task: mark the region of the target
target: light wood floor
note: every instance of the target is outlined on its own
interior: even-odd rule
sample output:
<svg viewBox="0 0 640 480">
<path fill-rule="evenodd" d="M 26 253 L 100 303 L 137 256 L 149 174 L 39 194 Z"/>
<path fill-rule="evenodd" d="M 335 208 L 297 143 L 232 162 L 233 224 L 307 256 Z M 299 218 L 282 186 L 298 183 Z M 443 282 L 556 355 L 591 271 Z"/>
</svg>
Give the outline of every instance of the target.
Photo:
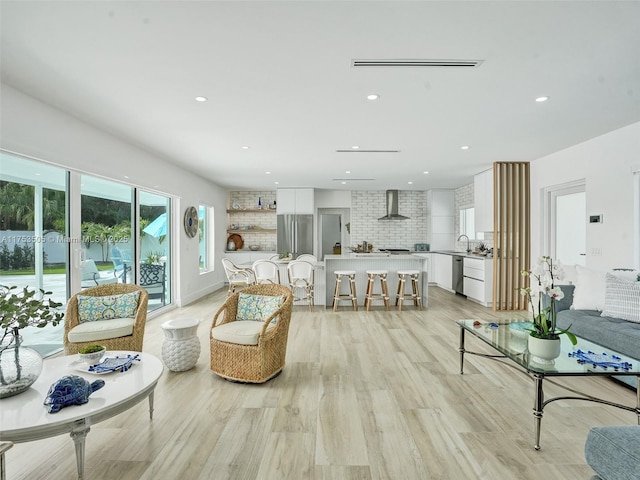
<svg viewBox="0 0 640 480">
<path fill-rule="evenodd" d="M 294 479 L 339 480 L 485 479 L 586 480 L 593 474 L 584 461 L 584 441 L 591 425 L 635 424 L 635 414 L 590 402 L 557 401 L 547 407 L 542 425 L 542 451 L 533 451 L 533 382 L 518 370 L 485 358 L 468 356 L 464 375 L 459 375 L 458 330 L 455 319 L 509 317 L 514 315 L 494 312 L 437 288 L 431 288 L 429 308 L 421 313 L 408 308 L 400 313 L 381 310 L 352 312 L 345 306 L 337 313 L 318 307 L 311 313 L 303 307 L 295 307 L 290 331 L 287 365 L 280 377 L 260 386 L 231 383 L 214 375 L 208 368 L 208 333 L 211 317 L 224 298 L 224 291 L 217 292 L 198 302 L 148 322 L 144 350 L 160 356 L 163 335 L 159 325 L 169 318 L 197 317 L 203 321 L 199 329 L 202 351 L 197 367 L 185 373 L 164 372 L 156 390 L 154 420 L 148 420 L 147 401 L 114 418 L 93 426 L 87 438 L 86 480 Z M 67 435 L 14 446 L 7 454 L 9 480 L 74 479 L 76 470 L 73 441 Z M 632 405 L 636 397 L 632 391 L 606 379 L 575 378 L 563 380 L 572 387 Z M 562 394 L 564 390 L 549 384 L 547 395 Z M 468 347 L 485 350 L 478 340 L 468 339 Z"/>
</svg>

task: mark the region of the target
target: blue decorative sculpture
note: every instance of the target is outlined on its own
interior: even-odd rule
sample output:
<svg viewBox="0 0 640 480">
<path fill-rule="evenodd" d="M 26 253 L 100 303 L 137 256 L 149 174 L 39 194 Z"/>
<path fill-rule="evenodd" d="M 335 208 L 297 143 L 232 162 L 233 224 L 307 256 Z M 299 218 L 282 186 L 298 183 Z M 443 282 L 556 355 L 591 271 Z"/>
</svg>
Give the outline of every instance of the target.
<svg viewBox="0 0 640 480">
<path fill-rule="evenodd" d="M 44 401 L 44 405 L 48 405 L 48 413 L 56 413 L 66 406 L 73 405 L 79 405 L 87 403 L 91 394 L 105 385 L 104 380 L 97 380 L 91 383 L 82 377 L 74 375 L 67 375 L 56 381 L 51 387 Z"/>
<path fill-rule="evenodd" d="M 604 369 L 610 367 L 617 371 L 620 369 L 627 371 L 632 368 L 632 364 L 626 361 L 622 361 L 621 357 L 614 355 L 607 355 L 607 353 L 598 354 L 592 351 L 585 352 L 579 349 L 576 351 L 568 354 L 569 357 L 575 358 L 579 364 L 592 364 L 593 367 L 600 367 Z"/>
</svg>

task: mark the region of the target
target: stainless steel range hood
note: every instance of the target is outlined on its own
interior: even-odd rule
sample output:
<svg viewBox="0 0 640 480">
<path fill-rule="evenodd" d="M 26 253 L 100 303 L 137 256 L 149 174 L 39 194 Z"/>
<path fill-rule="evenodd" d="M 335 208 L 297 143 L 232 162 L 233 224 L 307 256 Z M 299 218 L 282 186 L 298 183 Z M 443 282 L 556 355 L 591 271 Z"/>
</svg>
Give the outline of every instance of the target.
<svg viewBox="0 0 640 480">
<path fill-rule="evenodd" d="M 403 216 L 398 213 L 398 190 L 386 190 L 386 210 L 387 214 L 378 220 L 402 220 L 407 219 L 410 217 Z"/>
</svg>

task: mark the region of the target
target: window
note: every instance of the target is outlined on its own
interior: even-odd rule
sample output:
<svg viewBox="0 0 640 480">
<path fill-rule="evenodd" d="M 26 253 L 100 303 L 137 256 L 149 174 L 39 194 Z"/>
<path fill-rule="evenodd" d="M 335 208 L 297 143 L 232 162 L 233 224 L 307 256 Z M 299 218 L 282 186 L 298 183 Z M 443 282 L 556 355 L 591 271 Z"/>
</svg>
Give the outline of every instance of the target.
<svg viewBox="0 0 640 480">
<path fill-rule="evenodd" d="M 199 236 L 199 264 L 200 272 L 204 272 L 208 271 L 211 264 L 210 259 L 210 253 L 211 249 L 209 243 L 209 238 L 213 238 L 212 232 L 210 232 L 211 225 L 213 225 L 213 209 L 204 205 L 199 205 L 198 212 L 199 224 L 199 228 L 198 232 Z"/>
<path fill-rule="evenodd" d="M 461 208 L 460 213 L 460 235 L 467 235 L 470 240 L 484 240 L 484 232 L 475 232 L 475 211 L 474 207 L 467 207 L 465 208 Z"/>
<path fill-rule="evenodd" d="M 640 269 L 640 165 L 634 171 L 634 247 L 635 267 Z"/>
</svg>

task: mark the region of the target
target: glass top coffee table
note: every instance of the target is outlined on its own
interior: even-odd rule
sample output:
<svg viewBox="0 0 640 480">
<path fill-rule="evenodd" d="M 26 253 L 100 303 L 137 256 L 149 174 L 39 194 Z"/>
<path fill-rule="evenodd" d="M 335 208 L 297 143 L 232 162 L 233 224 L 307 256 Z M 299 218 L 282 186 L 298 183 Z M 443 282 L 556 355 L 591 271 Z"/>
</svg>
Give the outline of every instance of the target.
<svg viewBox="0 0 640 480">
<path fill-rule="evenodd" d="M 540 450 L 540 430 L 544 407 L 553 401 L 571 399 L 592 401 L 616 407 L 636 413 L 640 425 L 640 360 L 629 357 L 578 337 L 578 344 L 574 347 L 566 336 L 561 334 L 561 353 L 552 363 L 539 363 L 533 360 L 527 349 L 527 340 L 528 334 L 526 322 L 522 320 L 502 320 L 495 322 L 476 320 L 459 320 L 456 322 L 460 328 L 460 373 L 463 374 L 465 353 L 492 358 L 506 358 L 518 365 L 534 380 L 535 385 L 533 414 L 535 418 L 535 449 Z M 576 376 L 594 376 L 592 375 L 611 376 L 636 376 L 638 380 L 636 407 L 623 405 L 587 395 L 555 397 L 544 400 L 543 383 L 545 377 Z M 465 336 L 467 332 L 497 350 L 497 354 L 484 354 L 465 350 Z M 604 366 L 607 361 L 611 362 L 608 366 Z"/>
</svg>

